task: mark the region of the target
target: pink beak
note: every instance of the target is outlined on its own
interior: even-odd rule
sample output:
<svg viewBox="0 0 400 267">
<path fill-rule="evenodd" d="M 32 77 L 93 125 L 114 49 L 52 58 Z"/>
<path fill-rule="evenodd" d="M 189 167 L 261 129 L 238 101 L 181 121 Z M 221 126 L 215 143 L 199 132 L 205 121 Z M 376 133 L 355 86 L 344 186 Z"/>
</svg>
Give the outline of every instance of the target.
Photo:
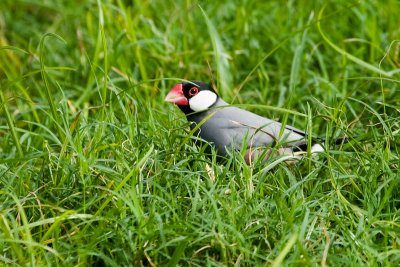
<svg viewBox="0 0 400 267">
<path fill-rule="evenodd" d="M 182 84 L 178 84 L 174 86 L 167 95 L 165 99 L 165 101 L 174 103 L 177 105 L 186 106 L 188 105 L 188 101 L 183 92 L 183 88 Z"/>
</svg>

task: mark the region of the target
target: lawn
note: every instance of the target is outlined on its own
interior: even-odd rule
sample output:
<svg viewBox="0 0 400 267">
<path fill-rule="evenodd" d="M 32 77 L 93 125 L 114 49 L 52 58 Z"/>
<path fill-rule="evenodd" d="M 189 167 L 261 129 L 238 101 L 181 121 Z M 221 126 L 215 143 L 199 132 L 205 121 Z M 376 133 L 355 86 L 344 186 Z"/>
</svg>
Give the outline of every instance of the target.
<svg viewBox="0 0 400 267">
<path fill-rule="evenodd" d="M 400 176 L 399 172 L 400 128 L 400 4 L 398 0 L 342 1 L 161 1 L 134 1 L 0 0 L 0 265 L 15 266 L 331 266 L 398 266 L 400 262 Z M 171 87 L 184 79 L 211 82 L 227 102 L 307 131 L 325 139 L 326 151 L 317 157 L 306 156 L 294 164 L 289 164 L 276 157 L 248 166 L 238 152 L 221 161 L 196 141 L 183 114 L 177 107 L 163 101 Z M 334 145 L 334 138 L 346 136 L 348 143 Z"/>
</svg>

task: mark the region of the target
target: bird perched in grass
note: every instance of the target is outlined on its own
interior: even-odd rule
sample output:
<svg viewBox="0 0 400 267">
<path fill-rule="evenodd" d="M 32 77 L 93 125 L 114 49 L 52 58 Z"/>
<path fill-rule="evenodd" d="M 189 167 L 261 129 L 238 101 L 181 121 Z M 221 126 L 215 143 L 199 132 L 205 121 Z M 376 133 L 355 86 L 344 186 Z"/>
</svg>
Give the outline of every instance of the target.
<svg viewBox="0 0 400 267">
<path fill-rule="evenodd" d="M 187 120 L 192 123 L 191 128 L 198 127 L 196 133 L 200 137 L 214 146 L 219 156 L 225 157 L 230 149 L 239 151 L 244 147 L 246 150 L 244 155 L 247 163 L 249 164 L 257 158 L 261 157 L 265 159 L 269 158 L 273 152 L 279 155 L 292 155 L 295 159 L 306 153 L 308 148 L 307 133 L 288 125 L 284 126 L 278 122 L 237 107 L 231 106 L 221 99 L 211 85 L 200 81 L 189 81 L 180 83 L 174 86 L 166 96 L 165 101 L 175 103 L 186 116 Z M 310 153 L 317 153 L 325 150 L 320 143 L 323 140 L 316 138 L 312 138 L 311 146 L 309 149 Z"/>
</svg>

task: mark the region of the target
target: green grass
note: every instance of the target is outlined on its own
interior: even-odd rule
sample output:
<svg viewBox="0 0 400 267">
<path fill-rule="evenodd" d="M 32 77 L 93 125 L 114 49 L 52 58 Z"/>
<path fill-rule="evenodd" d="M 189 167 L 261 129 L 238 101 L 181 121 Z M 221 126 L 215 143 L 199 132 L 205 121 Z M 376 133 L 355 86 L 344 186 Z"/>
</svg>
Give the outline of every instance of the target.
<svg viewBox="0 0 400 267">
<path fill-rule="evenodd" d="M 400 108 L 400 33 L 398 19 L 400 4 L 397 0 L 379 1 L 218 1 L 77 1 L 1 0 L 0 8 L 0 265 L 17 266 L 150 266 L 282 266 L 398 266 L 400 262 L 400 176 L 399 172 Z M 306 158 L 291 167 L 275 157 L 264 163 L 247 166 L 237 153 L 223 163 L 217 162 L 214 151 L 209 157 L 189 134 L 188 122 L 177 108 L 163 101 L 166 92 L 181 79 L 194 79 L 214 82 L 225 100 L 261 114 L 312 132 L 327 139 L 327 145 L 336 137 L 349 135 L 350 143 L 331 147 L 318 158 Z"/>
</svg>

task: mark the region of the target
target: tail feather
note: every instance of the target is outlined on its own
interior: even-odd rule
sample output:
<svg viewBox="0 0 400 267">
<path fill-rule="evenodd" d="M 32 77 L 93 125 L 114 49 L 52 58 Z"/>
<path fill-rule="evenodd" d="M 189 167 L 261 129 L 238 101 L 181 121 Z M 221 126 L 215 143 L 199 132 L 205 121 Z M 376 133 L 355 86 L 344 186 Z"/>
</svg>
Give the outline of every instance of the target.
<svg viewBox="0 0 400 267">
<path fill-rule="evenodd" d="M 324 142 L 324 139 L 320 139 L 316 140 L 313 140 L 312 143 L 311 149 L 311 153 L 316 153 L 325 151 L 325 150 L 321 144 L 322 143 Z M 295 144 L 291 147 L 294 153 L 295 152 L 307 151 L 308 145 L 308 141 L 305 140 L 305 141 L 300 142 Z M 348 137 L 340 137 L 335 139 L 333 144 L 336 145 L 341 145 L 350 141 Z"/>
<path fill-rule="evenodd" d="M 293 156 L 289 161 L 300 159 L 307 153 L 307 149 L 308 143 L 307 141 L 303 141 L 291 146 L 286 147 L 282 147 L 278 149 L 270 148 L 266 149 L 262 147 L 253 148 L 249 148 L 245 153 L 244 158 L 247 164 L 250 165 L 254 162 L 260 157 L 264 161 L 268 160 L 273 153 L 282 156 L 282 155 Z M 315 139 L 313 142 L 310 150 L 311 154 L 320 153 L 325 151 L 324 147 L 320 144 L 325 140 L 321 139 L 318 139 L 318 143 Z M 349 141 L 348 137 L 342 137 L 334 140 L 334 145 L 340 145 Z"/>
</svg>

